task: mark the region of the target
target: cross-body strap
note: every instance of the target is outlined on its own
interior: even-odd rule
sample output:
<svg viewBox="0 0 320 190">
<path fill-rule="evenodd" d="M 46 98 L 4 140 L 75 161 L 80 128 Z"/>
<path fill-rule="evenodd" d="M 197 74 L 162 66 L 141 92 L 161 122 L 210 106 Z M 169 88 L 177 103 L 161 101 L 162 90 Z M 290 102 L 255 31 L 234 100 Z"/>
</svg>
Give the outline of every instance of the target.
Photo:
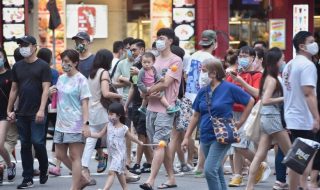
<svg viewBox="0 0 320 190">
<path fill-rule="evenodd" d="M 121 60 L 118 60 L 111 73 L 110 77 L 111 81 L 116 71 L 118 64 Z"/>
</svg>

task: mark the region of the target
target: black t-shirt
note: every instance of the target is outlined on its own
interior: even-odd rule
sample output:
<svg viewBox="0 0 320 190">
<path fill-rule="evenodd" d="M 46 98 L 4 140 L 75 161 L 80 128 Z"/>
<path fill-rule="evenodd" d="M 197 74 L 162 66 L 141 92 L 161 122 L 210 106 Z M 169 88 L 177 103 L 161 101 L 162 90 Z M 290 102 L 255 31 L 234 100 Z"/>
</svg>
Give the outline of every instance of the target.
<svg viewBox="0 0 320 190">
<path fill-rule="evenodd" d="M 7 70 L 5 73 L 1 74 L 0 75 L 0 120 L 5 119 L 6 117 L 8 101 L 11 88 L 12 81 L 11 70 Z"/>
<path fill-rule="evenodd" d="M 95 59 L 95 55 L 91 54 L 93 55 L 91 55 L 85 59 L 79 61 L 78 68 L 81 74 L 82 74 L 87 78 L 89 77 L 90 73 L 93 63 L 94 59 Z"/>
<path fill-rule="evenodd" d="M 22 60 L 14 64 L 12 71 L 13 82 L 16 82 L 18 85 L 18 90 L 19 102 L 18 106 L 17 115 L 26 116 L 34 116 L 38 111 L 40 107 L 41 101 L 42 92 L 43 92 L 42 86 L 42 82 L 51 82 L 51 70 L 48 64 L 44 60 L 38 59 L 32 63 L 28 63 Z"/>
<path fill-rule="evenodd" d="M 137 82 L 134 82 L 132 75 L 130 78 L 130 82 L 134 83 L 133 84 L 133 88 L 134 90 L 132 100 L 131 100 L 133 108 L 134 107 L 140 107 L 142 103 L 142 99 L 136 83 Z M 135 63 L 133 66 L 138 68 L 139 69 L 143 68 L 142 67 L 142 66 L 141 62 L 137 62 L 139 63 Z M 136 76 L 138 75 L 134 76 L 134 77 L 138 77 Z"/>
</svg>

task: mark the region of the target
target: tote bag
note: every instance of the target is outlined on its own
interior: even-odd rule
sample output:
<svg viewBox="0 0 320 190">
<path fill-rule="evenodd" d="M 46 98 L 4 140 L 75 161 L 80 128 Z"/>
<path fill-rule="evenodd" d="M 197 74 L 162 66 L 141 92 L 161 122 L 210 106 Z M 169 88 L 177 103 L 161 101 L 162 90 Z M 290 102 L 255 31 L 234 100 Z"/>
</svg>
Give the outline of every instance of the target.
<svg viewBox="0 0 320 190">
<path fill-rule="evenodd" d="M 260 136 L 260 112 L 262 105 L 261 100 L 259 100 L 252 109 L 249 116 L 243 126 L 244 128 L 245 133 L 245 137 L 249 140 L 256 142 L 259 142 Z"/>
</svg>

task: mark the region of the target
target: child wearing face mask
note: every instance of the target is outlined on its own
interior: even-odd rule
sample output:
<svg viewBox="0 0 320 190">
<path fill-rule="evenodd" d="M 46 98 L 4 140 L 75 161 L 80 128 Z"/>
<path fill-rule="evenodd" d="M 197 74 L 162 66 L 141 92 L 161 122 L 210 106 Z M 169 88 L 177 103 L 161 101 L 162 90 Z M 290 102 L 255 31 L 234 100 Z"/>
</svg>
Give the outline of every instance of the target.
<svg viewBox="0 0 320 190">
<path fill-rule="evenodd" d="M 124 107 L 119 103 L 114 102 L 109 106 L 108 115 L 109 122 L 100 133 L 92 133 L 88 136 L 95 138 L 100 138 L 106 134 L 107 138 L 107 144 L 109 156 L 108 159 L 108 164 L 109 169 L 108 176 L 105 186 L 103 189 L 106 190 L 112 189 L 111 188 L 116 175 L 121 185 L 123 190 L 127 190 L 128 188 L 126 182 L 125 172 L 126 162 L 126 137 L 132 141 L 140 145 L 144 144 L 136 138 L 128 131 L 128 126 L 124 125 L 125 121 L 125 114 Z"/>
<path fill-rule="evenodd" d="M 154 61 L 155 63 L 155 58 L 154 54 L 150 52 L 147 52 L 142 55 L 142 69 L 139 71 L 137 85 L 142 95 L 143 99 L 141 107 L 138 110 L 143 113 L 146 114 L 146 107 L 148 103 L 147 93 L 149 88 L 156 83 L 162 80 L 165 73 L 164 74 L 163 72 L 161 77 L 157 72 L 157 70 L 153 67 Z M 179 111 L 179 107 L 174 105 L 170 105 L 164 95 L 164 92 L 161 92 L 161 97 L 160 102 L 166 107 L 167 111 L 168 114 L 173 113 Z"/>
</svg>

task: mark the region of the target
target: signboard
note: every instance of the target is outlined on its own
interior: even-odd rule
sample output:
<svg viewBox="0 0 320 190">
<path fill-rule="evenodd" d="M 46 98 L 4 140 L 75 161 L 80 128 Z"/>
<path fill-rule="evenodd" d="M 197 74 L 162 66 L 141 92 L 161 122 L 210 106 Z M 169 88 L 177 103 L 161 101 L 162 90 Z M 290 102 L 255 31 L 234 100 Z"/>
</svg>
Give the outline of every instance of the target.
<svg viewBox="0 0 320 190">
<path fill-rule="evenodd" d="M 270 48 L 275 47 L 277 47 L 283 50 L 285 50 L 286 46 L 286 40 L 285 42 L 286 36 L 285 32 L 286 24 L 285 19 L 270 19 L 269 23 L 270 25 L 269 30 L 269 46 Z"/>
<path fill-rule="evenodd" d="M 175 32 L 175 34 L 180 40 L 180 47 L 184 49 L 187 53 L 191 54 L 191 53 L 195 52 L 195 0 L 173 0 L 173 28 Z"/>
<path fill-rule="evenodd" d="M 150 4 L 151 16 L 151 42 L 155 41 L 156 37 L 157 38 L 156 34 L 159 29 L 164 28 L 171 28 L 172 22 L 172 0 L 151 0 Z"/>
<path fill-rule="evenodd" d="M 293 36 L 299 32 L 300 31 L 309 31 L 309 25 L 308 27 L 309 21 L 309 8 L 308 4 L 296 4 L 298 5 L 293 5 Z M 293 50 L 293 55 L 294 57 L 296 53 L 294 47 Z"/>
<path fill-rule="evenodd" d="M 42 48 L 48 48 L 52 50 L 53 48 L 53 34 L 51 29 L 49 29 L 49 21 L 50 15 L 48 10 L 47 9 L 47 4 L 49 0 L 39 0 L 38 9 L 38 28 L 39 38 L 38 45 Z M 61 23 L 55 30 L 55 39 L 56 37 L 55 44 L 55 55 L 56 67 L 59 72 L 62 72 L 60 54 L 66 49 L 65 32 L 65 13 L 64 8 L 65 4 L 65 0 L 56 0 L 57 8 L 61 19 Z"/>
<path fill-rule="evenodd" d="M 0 42 L 1 40 L 3 42 L 3 46 L 6 52 L 8 60 L 10 65 L 12 65 L 15 63 L 13 55 L 14 54 L 14 50 L 18 47 L 18 45 L 15 41 L 16 39 L 24 36 L 26 28 L 25 27 L 25 7 L 24 0 L 1 0 L 2 6 L 0 6 L 0 12 L 2 15 L 1 19 L 2 18 L 2 29 L 2 36 Z"/>
<path fill-rule="evenodd" d="M 79 31 L 84 31 L 88 33 L 91 38 L 107 38 L 108 36 L 108 21 L 107 23 L 108 17 L 107 5 L 81 5 L 75 4 L 77 5 L 69 4 L 71 5 L 67 5 L 67 38 L 71 38 L 76 35 Z"/>
</svg>

